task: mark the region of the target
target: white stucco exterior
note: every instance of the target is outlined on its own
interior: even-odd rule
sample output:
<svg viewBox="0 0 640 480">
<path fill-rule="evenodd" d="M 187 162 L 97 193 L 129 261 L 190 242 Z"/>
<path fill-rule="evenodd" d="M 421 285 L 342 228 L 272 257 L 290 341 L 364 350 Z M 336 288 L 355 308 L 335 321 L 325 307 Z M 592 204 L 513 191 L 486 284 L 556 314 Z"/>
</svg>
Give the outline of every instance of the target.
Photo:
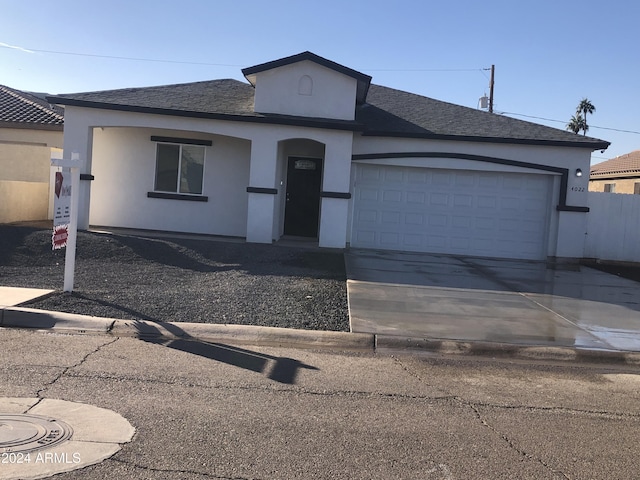
<svg viewBox="0 0 640 480">
<path fill-rule="evenodd" d="M 586 211 L 590 150 L 586 148 L 518 144 L 370 136 L 327 122 L 314 127 L 298 125 L 290 121 L 279 123 L 184 116 L 71 106 L 67 106 L 65 116 L 64 156 L 77 152 L 83 162 L 81 173 L 94 179 L 81 181 L 80 228 L 97 225 L 244 237 L 249 242 L 270 243 L 283 237 L 288 202 L 290 158 L 314 159 L 321 168 L 317 241 L 320 247 L 346 248 L 354 236 L 354 215 L 357 168 L 366 165 L 390 166 L 443 171 L 483 172 L 482 179 L 493 173 L 505 178 L 542 179 L 544 197 L 526 197 L 537 203 L 537 216 L 544 219 L 542 257 L 583 257 L 586 228 Z M 319 119 L 353 120 L 359 84 L 356 78 L 307 60 L 255 73 L 248 77 L 255 86 L 255 112 Z M 156 164 L 156 142 L 151 137 L 206 141 L 201 200 L 154 191 Z M 574 175 L 579 168 L 584 174 L 580 177 Z"/>
<path fill-rule="evenodd" d="M 261 72 L 256 75 L 255 112 L 349 120 L 354 120 L 356 90 L 357 84 L 356 80 L 310 61 L 304 61 L 292 64 Z"/>
<path fill-rule="evenodd" d="M 231 137 L 192 133 L 188 137 L 213 141 L 211 146 L 205 147 L 205 162 L 203 184 L 203 194 L 209 198 L 208 202 L 179 201 L 157 198 L 148 198 L 147 193 L 154 190 L 156 142 L 150 140 L 152 135 L 175 137 L 185 133 L 172 130 L 142 128 L 98 127 L 93 130 L 93 156 L 91 174 L 96 178 L 91 183 L 90 223 L 95 225 L 177 231 L 246 237 L 246 216 L 247 204 L 246 187 L 248 183 L 250 146 L 248 141 Z"/>
</svg>

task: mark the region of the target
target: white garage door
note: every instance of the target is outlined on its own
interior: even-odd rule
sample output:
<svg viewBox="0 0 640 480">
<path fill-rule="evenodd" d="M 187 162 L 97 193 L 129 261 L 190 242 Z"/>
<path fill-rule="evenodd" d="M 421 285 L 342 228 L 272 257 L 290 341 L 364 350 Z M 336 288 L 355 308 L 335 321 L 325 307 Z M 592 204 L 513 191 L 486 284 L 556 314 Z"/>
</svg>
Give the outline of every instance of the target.
<svg viewBox="0 0 640 480">
<path fill-rule="evenodd" d="M 545 259 L 547 252 L 548 224 L 552 176 L 546 175 L 418 168 L 358 164 L 356 168 L 351 246 L 355 247 L 525 259 Z"/>
</svg>

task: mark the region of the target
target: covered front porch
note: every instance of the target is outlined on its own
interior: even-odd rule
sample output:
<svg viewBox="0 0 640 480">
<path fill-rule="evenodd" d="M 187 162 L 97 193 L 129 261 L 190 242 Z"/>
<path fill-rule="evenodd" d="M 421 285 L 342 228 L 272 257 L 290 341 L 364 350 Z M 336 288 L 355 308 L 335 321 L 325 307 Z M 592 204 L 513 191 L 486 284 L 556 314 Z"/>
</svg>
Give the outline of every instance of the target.
<svg viewBox="0 0 640 480">
<path fill-rule="evenodd" d="M 322 247 L 342 248 L 346 246 L 350 190 L 349 185 L 351 162 L 352 132 L 313 128 L 197 119 L 186 119 L 155 115 L 124 115 L 120 112 L 70 107 L 67 113 L 67 125 L 77 124 L 65 136 L 65 158 L 77 152 L 81 161 L 79 228 L 87 229 L 89 225 L 240 237 L 254 243 L 272 243 L 284 236 L 310 239 Z"/>
</svg>

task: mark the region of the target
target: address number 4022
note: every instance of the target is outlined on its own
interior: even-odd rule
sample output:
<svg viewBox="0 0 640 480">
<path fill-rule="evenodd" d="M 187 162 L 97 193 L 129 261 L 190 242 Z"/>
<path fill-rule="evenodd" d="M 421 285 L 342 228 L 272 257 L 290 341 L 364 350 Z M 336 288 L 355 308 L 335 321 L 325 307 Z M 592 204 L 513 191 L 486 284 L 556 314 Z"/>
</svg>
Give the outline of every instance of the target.
<svg viewBox="0 0 640 480">
<path fill-rule="evenodd" d="M 571 191 L 582 192 L 586 191 L 585 190 L 585 187 L 571 187 Z"/>
</svg>

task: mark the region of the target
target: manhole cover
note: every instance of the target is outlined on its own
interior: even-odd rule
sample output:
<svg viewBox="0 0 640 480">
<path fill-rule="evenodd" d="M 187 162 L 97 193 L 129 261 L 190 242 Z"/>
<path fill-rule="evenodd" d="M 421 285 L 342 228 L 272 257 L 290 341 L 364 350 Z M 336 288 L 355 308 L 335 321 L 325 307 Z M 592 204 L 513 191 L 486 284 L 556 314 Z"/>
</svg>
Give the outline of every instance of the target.
<svg viewBox="0 0 640 480">
<path fill-rule="evenodd" d="M 3 413 L 0 417 L 0 453 L 17 452 L 28 452 L 58 444 L 65 441 L 71 437 L 73 433 L 72 427 L 62 421 L 42 416 L 23 414 L 7 415 Z"/>
</svg>

